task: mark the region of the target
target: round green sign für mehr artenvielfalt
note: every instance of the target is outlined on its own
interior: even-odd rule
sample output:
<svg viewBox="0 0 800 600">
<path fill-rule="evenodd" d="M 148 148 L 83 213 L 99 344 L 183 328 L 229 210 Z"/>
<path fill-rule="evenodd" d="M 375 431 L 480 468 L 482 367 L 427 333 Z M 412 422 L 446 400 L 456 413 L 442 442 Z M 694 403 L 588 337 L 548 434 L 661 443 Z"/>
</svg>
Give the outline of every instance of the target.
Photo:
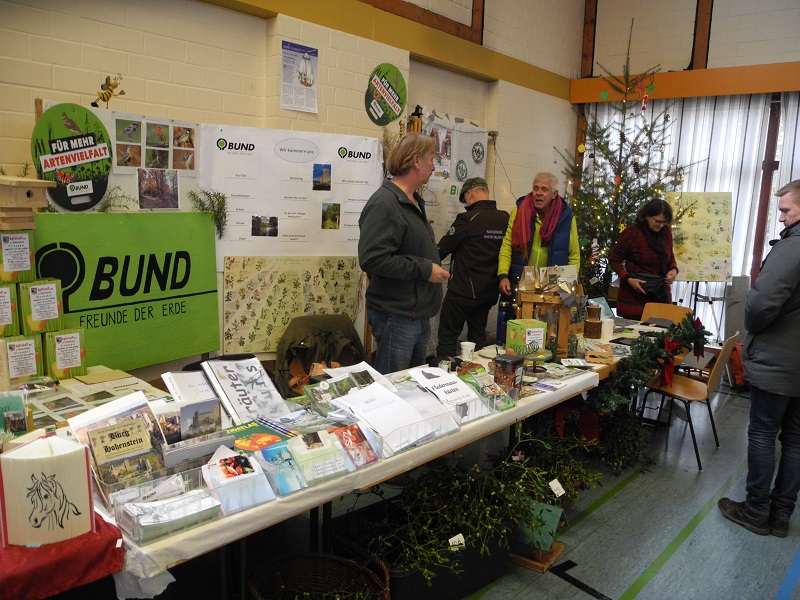
<svg viewBox="0 0 800 600">
<path fill-rule="evenodd" d="M 407 90 L 405 81 L 401 72 L 393 65 L 386 62 L 377 66 L 370 75 L 365 97 L 365 108 L 369 117 L 375 125 L 384 126 L 395 120 L 403 113 L 407 100 Z"/>
<path fill-rule="evenodd" d="M 79 212 L 91 209 L 102 200 L 108 185 L 108 178 L 112 168 L 112 149 L 106 128 L 97 116 L 90 110 L 77 104 L 65 103 L 52 106 L 42 114 L 34 126 L 31 142 L 32 159 L 40 179 L 56 182 L 56 187 L 47 189 L 50 200 L 65 210 Z"/>
</svg>

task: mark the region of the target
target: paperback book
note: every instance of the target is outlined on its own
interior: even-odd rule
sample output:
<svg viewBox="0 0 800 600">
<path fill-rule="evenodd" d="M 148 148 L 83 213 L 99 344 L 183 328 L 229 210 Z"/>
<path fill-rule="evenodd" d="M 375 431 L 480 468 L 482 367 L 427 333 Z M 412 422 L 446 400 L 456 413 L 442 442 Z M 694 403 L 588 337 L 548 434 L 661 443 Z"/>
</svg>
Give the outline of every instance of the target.
<svg viewBox="0 0 800 600">
<path fill-rule="evenodd" d="M 311 405 L 318 413 L 324 416 L 332 410 L 336 409 L 330 405 L 331 400 L 345 395 L 353 389 L 358 389 L 359 386 L 349 373 L 328 379 L 309 385 L 303 387 L 304 394 Z M 369 376 L 369 373 L 363 372 L 364 373 Z"/>
<path fill-rule="evenodd" d="M 307 487 L 306 483 L 300 468 L 288 447 L 288 440 L 264 448 L 253 455 L 261 464 L 274 491 L 281 496 L 287 495 Z"/>
<path fill-rule="evenodd" d="M 201 401 L 214 399 L 218 398 L 217 394 L 210 384 L 207 377 L 203 371 L 180 371 L 163 373 L 161 376 L 170 394 L 175 401 L 180 402 Z"/>
<path fill-rule="evenodd" d="M 438 367 L 428 367 L 409 370 L 409 375 L 422 387 L 432 393 L 444 404 L 455 407 L 461 424 L 490 414 L 491 410 L 483 401 L 480 394 L 472 387 L 460 379 L 457 375 L 449 373 Z"/>
<path fill-rule="evenodd" d="M 78 440 L 90 448 L 94 469 L 100 481 L 107 485 L 111 485 L 150 477 L 165 467 L 163 451 L 166 441 L 143 392 L 138 391 L 68 419 L 70 426 Z"/>
<path fill-rule="evenodd" d="M 234 449 L 247 455 L 251 455 L 267 447 L 284 441 L 298 434 L 283 428 L 279 429 L 269 424 L 263 420 L 258 421 L 254 420 L 226 429 L 226 433 L 234 436 Z"/>
<path fill-rule="evenodd" d="M 378 457 L 377 449 L 372 446 L 361 427 L 357 422 L 349 425 L 329 430 L 336 438 L 343 449 L 349 464 L 349 470 L 359 469 L 377 461 Z"/>
<path fill-rule="evenodd" d="M 275 418 L 290 413 L 289 407 L 276 388 L 260 361 L 256 358 L 238 360 L 226 360 L 216 359 L 203 362 L 202 367 L 217 395 L 223 403 L 235 426 L 259 417 Z"/>
</svg>

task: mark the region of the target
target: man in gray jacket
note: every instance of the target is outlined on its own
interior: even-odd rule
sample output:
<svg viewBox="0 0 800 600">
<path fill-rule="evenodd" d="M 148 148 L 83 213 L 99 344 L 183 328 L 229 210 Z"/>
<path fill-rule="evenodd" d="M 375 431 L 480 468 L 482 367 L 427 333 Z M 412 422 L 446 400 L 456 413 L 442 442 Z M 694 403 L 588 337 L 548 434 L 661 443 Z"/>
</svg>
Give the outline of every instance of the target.
<svg viewBox="0 0 800 600">
<path fill-rule="evenodd" d="M 442 267 L 433 232 L 426 215 L 424 200 L 417 190 L 427 183 L 434 170 L 435 139 L 420 133 L 408 133 L 389 152 L 387 167 L 391 175 L 368 200 L 359 218 L 360 236 L 358 247 L 360 268 L 370 277 L 366 295 L 367 315 L 377 347 L 373 366 L 383 375 L 426 363 L 427 345 L 431 335 L 430 318 L 438 313 L 442 299 L 441 283 L 449 279 L 449 272 Z"/>
<path fill-rule="evenodd" d="M 788 536 L 790 517 L 794 510 L 800 485 L 800 389 L 797 382 L 797 370 L 800 363 L 800 345 L 797 340 L 800 333 L 800 180 L 795 180 L 778 190 L 780 220 L 785 226 L 778 240 L 770 242 L 773 247 L 762 265 L 758 278 L 747 295 L 745 309 L 745 326 L 748 332 L 744 347 L 746 375 L 751 385 L 751 404 L 748 434 L 748 470 L 745 502 L 736 502 L 722 497 L 717 504 L 725 517 L 760 535 Z M 774 486 L 776 439 L 780 439 L 781 449 Z"/>
</svg>

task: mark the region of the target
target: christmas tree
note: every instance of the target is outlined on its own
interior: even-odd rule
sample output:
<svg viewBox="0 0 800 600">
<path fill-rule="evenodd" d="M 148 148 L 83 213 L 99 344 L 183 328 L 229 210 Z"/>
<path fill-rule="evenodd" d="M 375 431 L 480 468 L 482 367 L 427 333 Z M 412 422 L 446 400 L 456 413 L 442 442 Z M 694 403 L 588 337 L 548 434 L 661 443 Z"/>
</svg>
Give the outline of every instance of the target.
<svg viewBox="0 0 800 600">
<path fill-rule="evenodd" d="M 581 246 L 580 280 L 588 297 L 606 296 L 611 283 L 613 273 L 608 262 L 609 255 L 624 228 L 634 223 L 637 210 L 646 202 L 655 198 L 664 198 L 666 191 L 676 191 L 683 182 L 685 168 L 665 159 L 670 122 L 669 105 L 656 112 L 647 102 L 654 89 L 654 75 L 661 69 L 657 66 L 635 76 L 630 73 L 630 37 L 622 76 L 614 75 L 599 63 L 605 85 L 622 98 L 610 104 L 610 117 L 605 123 L 598 120 L 597 113 L 586 115 L 586 124 L 582 131 L 586 140 L 578 146 L 578 157 L 557 150 L 566 165 L 563 172 L 568 182 L 572 182 L 572 193 L 566 196 L 575 215 Z M 678 222 L 685 209 L 674 211 L 673 226 Z M 608 89 L 601 92 L 601 100 L 609 97 Z"/>
</svg>

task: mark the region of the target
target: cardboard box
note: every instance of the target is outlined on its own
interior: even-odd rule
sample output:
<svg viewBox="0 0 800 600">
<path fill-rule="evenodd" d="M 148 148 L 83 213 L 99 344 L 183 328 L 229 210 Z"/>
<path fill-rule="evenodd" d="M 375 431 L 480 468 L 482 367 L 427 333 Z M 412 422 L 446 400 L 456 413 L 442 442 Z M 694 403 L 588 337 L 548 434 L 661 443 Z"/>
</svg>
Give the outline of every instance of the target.
<svg viewBox="0 0 800 600">
<path fill-rule="evenodd" d="M 20 323 L 23 334 L 28 335 L 58 331 L 63 329 L 63 312 L 61 282 L 56 278 L 47 278 L 19 284 L 18 298 Z"/>
<path fill-rule="evenodd" d="M 45 333 L 43 342 L 44 356 L 44 366 L 45 374 L 55 380 L 67 379 L 80 375 L 87 375 L 85 332 L 83 328 L 74 328 Z"/>
<path fill-rule="evenodd" d="M 32 281 L 36 278 L 32 230 L 10 230 L 0 233 L 0 282 L 11 282 L 18 283 Z"/>
<path fill-rule="evenodd" d="M 19 335 L 20 329 L 18 310 L 17 285 L 12 283 L 4 285 L 0 284 L 0 336 L 6 337 Z"/>
<path fill-rule="evenodd" d="M 544 322 L 534 319 L 513 319 L 508 321 L 507 325 L 506 340 L 506 353 L 514 355 L 524 355 L 536 351 L 545 346 L 547 326 Z"/>
<path fill-rule="evenodd" d="M 42 348 L 41 335 L 37 334 L 30 336 L 15 336 L 7 338 L 0 338 L 0 391 L 7 391 L 17 387 L 30 378 L 43 375 L 42 360 Z"/>
</svg>

